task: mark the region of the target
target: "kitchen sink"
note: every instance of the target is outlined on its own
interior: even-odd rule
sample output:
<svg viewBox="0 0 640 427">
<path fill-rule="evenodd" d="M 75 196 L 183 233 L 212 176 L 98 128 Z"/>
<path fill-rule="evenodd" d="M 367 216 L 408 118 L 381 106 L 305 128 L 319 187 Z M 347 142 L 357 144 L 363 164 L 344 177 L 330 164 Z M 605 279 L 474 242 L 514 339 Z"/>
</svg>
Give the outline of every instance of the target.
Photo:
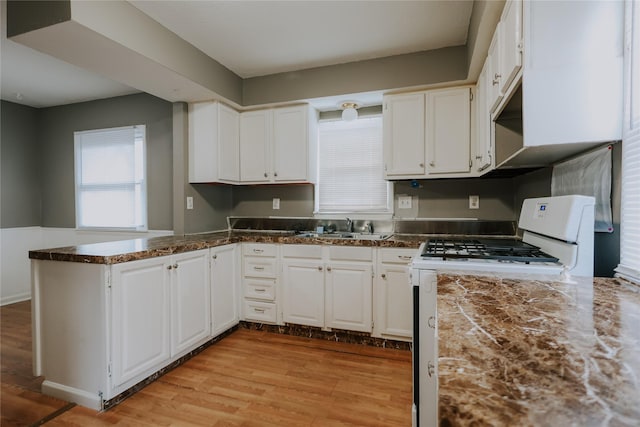
<svg viewBox="0 0 640 427">
<path fill-rule="evenodd" d="M 326 233 L 302 232 L 297 234 L 296 233 L 296 237 L 311 238 L 343 239 L 364 240 L 384 240 L 390 238 L 392 234 L 374 233 L 343 232 L 330 233 Z"/>
</svg>

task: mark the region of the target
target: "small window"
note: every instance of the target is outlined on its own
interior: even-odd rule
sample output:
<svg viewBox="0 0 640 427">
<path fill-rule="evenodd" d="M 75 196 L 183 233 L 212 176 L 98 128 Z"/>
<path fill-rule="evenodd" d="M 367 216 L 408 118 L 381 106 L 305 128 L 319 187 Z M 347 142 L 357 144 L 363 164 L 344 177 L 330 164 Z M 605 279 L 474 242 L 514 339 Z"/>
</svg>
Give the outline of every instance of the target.
<svg viewBox="0 0 640 427">
<path fill-rule="evenodd" d="M 80 229 L 147 230 L 146 193 L 145 125 L 134 126 L 77 132 L 74 133 L 75 145 L 76 226 Z"/>
<path fill-rule="evenodd" d="M 369 214 L 374 213 L 391 214 L 393 202 L 391 183 L 384 180 L 383 175 L 382 116 L 373 116 L 351 121 L 322 121 L 319 125 L 318 164 L 318 175 L 316 188 L 315 207 L 316 213 L 358 213 Z"/>
</svg>

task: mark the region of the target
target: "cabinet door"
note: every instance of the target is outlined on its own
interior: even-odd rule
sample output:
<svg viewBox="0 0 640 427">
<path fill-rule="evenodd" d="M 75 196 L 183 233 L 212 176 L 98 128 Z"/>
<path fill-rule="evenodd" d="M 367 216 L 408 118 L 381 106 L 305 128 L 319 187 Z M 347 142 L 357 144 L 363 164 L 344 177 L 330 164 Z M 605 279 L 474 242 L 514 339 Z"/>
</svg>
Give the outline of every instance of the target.
<svg viewBox="0 0 640 427">
<path fill-rule="evenodd" d="M 476 161 L 475 166 L 477 171 L 482 171 L 491 165 L 491 145 L 490 128 L 491 120 L 487 103 L 488 102 L 487 95 L 488 86 L 487 79 L 487 72 L 488 66 L 486 62 L 478 78 L 476 89 L 476 144 L 475 157 Z"/>
<path fill-rule="evenodd" d="M 171 267 L 172 283 L 172 299 L 171 303 L 172 321 L 172 339 L 171 352 L 173 356 L 208 339 L 210 335 L 210 296 L 208 250 L 201 250 L 173 256 Z"/>
<path fill-rule="evenodd" d="M 522 0 L 509 0 L 506 1 L 501 20 L 500 47 L 500 91 L 501 95 L 505 95 L 510 84 L 522 66 L 521 42 L 522 38 Z"/>
<path fill-rule="evenodd" d="M 324 269 L 321 261 L 315 261 L 290 259 L 283 261 L 282 287 L 283 291 L 283 318 L 284 322 L 320 327 L 324 327 L 324 310 L 325 306 L 324 281 Z"/>
<path fill-rule="evenodd" d="M 325 314 L 327 327 L 356 331 L 372 332 L 372 266 L 368 264 L 347 264 L 333 262 L 326 270 L 326 310 Z"/>
<path fill-rule="evenodd" d="M 439 173 L 461 173 L 470 171 L 470 88 L 457 88 L 453 89 L 431 91 L 426 93 L 426 141 L 428 152 L 429 166 L 428 170 L 430 174 Z"/>
<path fill-rule="evenodd" d="M 239 168 L 240 168 L 239 159 L 239 113 L 232 109 L 222 104 L 219 105 L 218 152 L 218 159 L 219 179 L 227 181 L 235 182 L 239 181 L 240 177 Z"/>
<path fill-rule="evenodd" d="M 217 150 L 218 126 L 218 104 L 213 102 L 199 103 L 189 104 L 188 109 L 189 133 L 189 183 L 215 182 L 218 178 L 217 173 L 217 159 L 218 155 Z"/>
<path fill-rule="evenodd" d="M 244 112 L 240 114 L 240 180 L 246 182 L 267 182 L 270 180 L 271 168 L 271 158 L 270 154 L 272 114 L 271 110 L 261 110 L 257 111 Z"/>
<path fill-rule="evenodd" d="M 503 97 L 500 91 L 501 71 L 501 63 L 499 43 L 499 39 L 501 32 L 501 23 L 498 23 L 491 43 L 488 52 L 487 61 L 489 65 L 487 72 L 489 73 L 487 78 L 489 83 L 488 88 L 489 88 L 487 93 L 488 97 L 489 113 L 493 113 Z"/>
<path fill-rule="evenodd" d="M 383 103 L 383 148 L 385 168 L 385 177 L 391 179 L 406 176 L 420 176 L 425 174 L 425 117 L 424 94 L 417 94 L 385 96 Z"/>
<path fill-rule="evenodd" d="M 308 106 L 299 106 L 301 107 L 280 108 L 273 111 L 274 118 L 273 119 L 273 181 L 307 181 L 309 176 L 308 165 L 308 146 L 309 142 L 308 137 L 309 130 L 308 125 Z"/>
<path fill-rule="evenodd" d="M 113 370 L 113 386 L 116 387 L 136 377 L 153 372 L 170 358 L 170 274 L 167 267 L 171 266 L 169 256 L 144 260 L 117 264 L 112 267 L 111 309 L 111 359 Z"/>
<path fill-rule="evenodd" d="M 412 338 L 412 333 L 413 322 L 412 313 L 412 289 L 409 283 L 409 277 L 408 266 L 404 265 L 381 264 L 376 291 L 377 313 L 375 323 L 380 335 L 404 338 Z"/>
<path fill-rule="evenodd" d="M 238 301 L 239 297 L 238 286 L 238 278 L 237 245 L 226 245 L 220 247 L 212 248 L 210 251 L 211 266 L 210 270 L 211 284 L 211 305 L 212 327 L 212 336 L 216 336 L 239 323 Z"/>
</svg>

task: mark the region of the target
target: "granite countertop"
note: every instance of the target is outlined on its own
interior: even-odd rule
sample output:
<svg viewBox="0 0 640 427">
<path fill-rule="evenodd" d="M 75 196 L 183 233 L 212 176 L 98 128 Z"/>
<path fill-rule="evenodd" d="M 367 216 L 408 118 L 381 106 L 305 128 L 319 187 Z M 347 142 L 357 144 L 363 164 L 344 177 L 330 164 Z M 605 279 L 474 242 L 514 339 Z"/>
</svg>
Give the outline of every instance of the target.
<svg viewBox="0 0 640 427">
<path fill-rule="evenodd" d="M 75 262 L 101 264 L 114 264 L 173 254 L 198 250 L 239 242 L 305 244 L 317 244 L 351 246 L 394 247 L 403 248 L 417 248 L 426 239 L 426 235 L 417 235 L 397 234 L 383 240 L 365 240 L 323 237 L 319 238 L 297 236 L 293 231 L 278 231 L 274 232 L 264 231 L 224 231 L 201 234 L 145 238 L 44 249 L 29 251 L 29 259 Z"/>
<path fill-rule="evenodd" d="M 440 426 L 640 426 L 640 292 L 640 288 L 618 279 L 579 279 L 576 283 L 459 275 L 438 276 L 439 396 Z"/>
</svg>

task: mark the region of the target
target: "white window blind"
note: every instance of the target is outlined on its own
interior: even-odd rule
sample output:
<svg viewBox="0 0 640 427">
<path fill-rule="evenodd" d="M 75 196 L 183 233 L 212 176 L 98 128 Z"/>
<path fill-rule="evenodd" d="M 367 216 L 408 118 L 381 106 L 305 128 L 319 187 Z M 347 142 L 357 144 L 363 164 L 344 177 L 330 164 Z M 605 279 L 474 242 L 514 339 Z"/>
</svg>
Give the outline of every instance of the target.
<svg viewBox="0 0 640 427">
<path fill-rule="evenodd" d="M 625 97 L 625 115 L 622 148 L 621 211 L 621 250 L 620 263 L 616 270 L 617 274 L 640 284 L 640 3 L 628 0 L 626 4 L 625 25 Z"/>
<path fill-rule="evenodd" d="M 383 179 L 382 116 L 374 116 L 351 121 L 324 121 L 319 123 L 318 165 L 318 180 L 316 188 L 316 212 L 321 213 L 392 213 L 392 205 L 391 184 Z"/>
<path fill-rule="evenodd" d="M 130 126 L 126 127 L 78 132 L 74 132 L 75 146 L 76 219 L 76 228 L 126 229 L 147 230 L 145 152 L 145 126 Z"/>
</svg>

